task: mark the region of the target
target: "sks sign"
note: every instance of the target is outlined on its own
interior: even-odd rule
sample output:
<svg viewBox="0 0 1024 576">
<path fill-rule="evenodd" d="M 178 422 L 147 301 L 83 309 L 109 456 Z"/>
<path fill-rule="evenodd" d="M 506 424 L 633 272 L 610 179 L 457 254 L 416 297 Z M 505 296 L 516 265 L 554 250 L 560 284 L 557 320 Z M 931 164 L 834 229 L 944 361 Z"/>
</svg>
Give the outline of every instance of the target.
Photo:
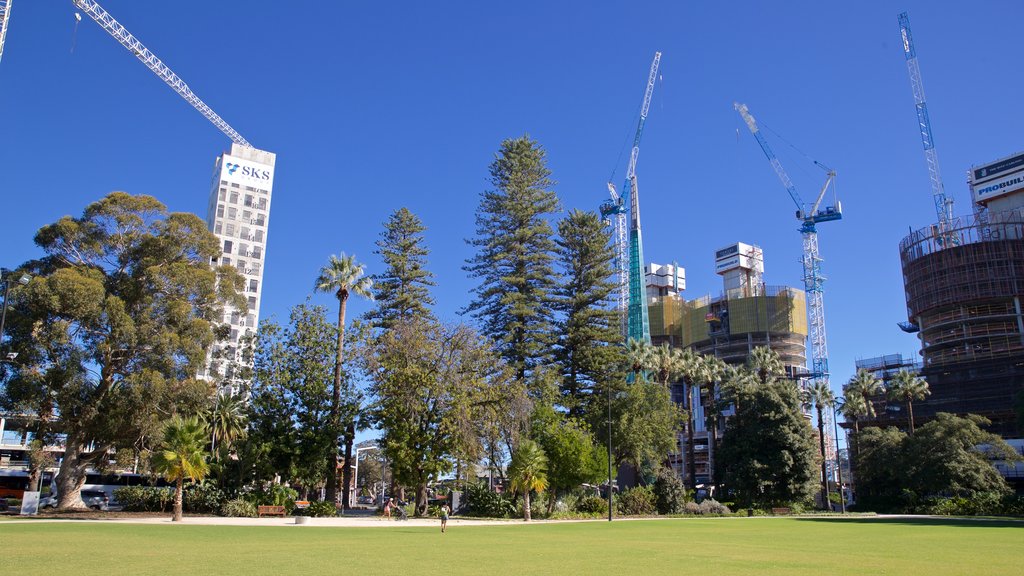
<svg viewBox="0 0 1024 576">
<path fill-rule="evenodd" d="M 272 183 L 272 172 L 270 168 L 264 165 L 251 163 L 225 154 L 223 158 L 222 173 L 222 179 L 252 185 L 258 185 L 262 188 L 269 188 Z"/>
</svg>

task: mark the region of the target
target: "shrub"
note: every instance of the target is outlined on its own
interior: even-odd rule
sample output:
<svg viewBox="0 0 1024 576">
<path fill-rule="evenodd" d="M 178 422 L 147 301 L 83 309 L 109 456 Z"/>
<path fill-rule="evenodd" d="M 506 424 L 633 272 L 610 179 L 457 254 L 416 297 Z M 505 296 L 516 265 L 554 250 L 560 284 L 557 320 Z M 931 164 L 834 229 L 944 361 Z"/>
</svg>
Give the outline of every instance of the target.
<svg viewBox="0 0 1024 576">
<path fill-rule="evenodd" d="M 516 503 L 509 497 L 492 491 L 482 484 L 466 486 L 465 495 L 466 500 L 464 514 L 469 516 L 503 518 L 513 516 L 517 509 Z"/>
<path fill-rule="evenodd" d="M 697 506 L 701 514 L 710 515 L 708 514 L 721 515 L 727 515 L 732 513 L 729 508 L 713 499 L 706 499 Z"/>
<path fill-rule="evenodd" d="M 608 509 L 606 500 L 598 496 L 587 496 L 580 498 L 576 504 L 576 512 L 587 514 L 600 513 L 607 513 Z"/>
<path fill-rule="evenodd" d="M 325 501 L 318 501 L 314 502 L 311 502 L 306 509 L 307 514 L 312 517 L 333 517 L 337 515 L 337 508 L 333 502 Z"/>
<path fill-rule="evenodd" d="M 127 511 L 158 512 L 164 512 L 173 501 L 174 493 L 173 488 L 162 488 L 146 486 L 129 486 L 113 489 L 113 495 L 115 500 Z"/>
<path fill-rule="evenodd" d="M 220 510 L 221 516 L 234 517 L 257 517 L 257 505 L 242 498 L 235 498 L 237 499 L 228 500 L 223 503 Z"/>
<path fill-rule="evenodd" d="M 204 482 L 188 484 L 183 491 L 183 507 L 185 511 L 196 513 L 214 513 L 218 512 L 226 499 L 224 493 L 212 483 Z"/>
<path fill-rule="evenodd" d="M 685 503 L 689 500 L 687 492 L 677 475 L 669 468 L 663 468 L 659 473 L 654 483 L 653 487 L 656 500 L 656 509 L 659 514 L 678 514 L 683 513 Z"/>
<path fill-rule="evenodd" d="M 546 499 L 535 496 L 531 498 L 531 518 L 542 518 L 547 516 L 547 506 Z M 524 500 L 520 497 L 515 499 L 515 512 L 514 517 L 519 518 L 524 518 Z"/>
<path fill-rule="evenodd" d="M 617 508 L 619 513 L 625 515 L 649 515 L 655 513 L 656 509 L 656 498 L 654 492 L 653 486 L 638 486 L 628 490 L 621 494 L 617 502 Z"/>
<path fill-rule="evenodd" d="M 247 499 L 257 505 L 266 505 L 285 506 L 286 514 L 291 514 L 295 506 L 294 502 L 298 495 L 297 491 L 282 484 L 271 484 L 247 495 Z"/>
<path fill-rule="evenodd" d="M 910 510 L 919 513 L 938 515 L 973 516 L 978 515 L 1024 515 L 1024 496 L 1010 495 L 1006 496 L 995 492 L 979 492 L 970 497 L 944 497 L 930 499 Z"/>
<path fill-rule="evenodd" d="M 687 514 L 696 515 L 702 514 L 702 512 L 699 505 L 695 502 L 690 501 L 685 503 L 683 507 L 683 513 Z"/>
</svg>

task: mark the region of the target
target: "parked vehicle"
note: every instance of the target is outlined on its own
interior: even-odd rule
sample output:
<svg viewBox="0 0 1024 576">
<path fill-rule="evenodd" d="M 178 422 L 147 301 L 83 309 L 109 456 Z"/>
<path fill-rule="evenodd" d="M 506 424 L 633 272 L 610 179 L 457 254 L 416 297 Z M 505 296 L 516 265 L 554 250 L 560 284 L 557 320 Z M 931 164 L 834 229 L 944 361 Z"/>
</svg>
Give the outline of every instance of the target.
<svg viewBox="0 0 1024 576">
<path fill-rule="evenodd" d="M 110 499 L 106 492 L 99 490 L 82 490 L 80 494 L 83 502 L 90 509 L 107 511 L 110 507 Z"/>
</svg>

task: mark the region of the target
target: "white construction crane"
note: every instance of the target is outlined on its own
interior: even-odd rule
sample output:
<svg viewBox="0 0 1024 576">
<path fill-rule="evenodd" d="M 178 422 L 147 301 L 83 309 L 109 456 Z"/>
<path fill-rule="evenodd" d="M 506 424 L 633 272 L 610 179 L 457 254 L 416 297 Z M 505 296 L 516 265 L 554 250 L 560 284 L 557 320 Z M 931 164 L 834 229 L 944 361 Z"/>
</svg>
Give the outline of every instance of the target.
<svg viewBox="0 0 1024 576">
<path fill-rule="evenodd" d="M 72 0 L 74 5 L 88 15 L 141 61 L 234 142 L 252 149 L 252 145 L 191 91 L 187 84 L 172 71 L 96 2 L 92 0 Z M 0 51 L 2 51 L 2 32 L 0 32 Z M 3 23 L 3 31 L 6 32 L 6 18 Z M 7 10 L 9 14 L 10 0 L 7 0 Z"/>
<path fill-rule="evenodd" d="M 0 60 L 2 60 L 4 46 L 13 0 L 0 0 Z"/>
</svg>

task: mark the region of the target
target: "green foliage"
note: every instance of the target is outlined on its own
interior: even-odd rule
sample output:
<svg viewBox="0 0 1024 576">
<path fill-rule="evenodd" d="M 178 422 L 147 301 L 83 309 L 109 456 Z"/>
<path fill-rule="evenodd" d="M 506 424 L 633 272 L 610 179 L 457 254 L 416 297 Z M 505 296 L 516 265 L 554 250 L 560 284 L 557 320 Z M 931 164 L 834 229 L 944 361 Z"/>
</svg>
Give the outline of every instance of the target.
<svg viewBox="0 0 1024 576">
<path fill-rule="evenodd" d="M 576 512 L 587 514 L 593 514 L 598 513 L 606 515 L 608 510 L 608 501 L 604 498 L 592 495 L 581 498 L 577 501 L 575 508 Z"/>
<path fill-rule="evenodd" d="M 219 460 L 220 452 L 229 450 L 235 440 L 242 438 L 246 435 L 248 419 L 248 403 L 239 396 L 217 394 L 213 405 L 202 416 L 204 422 L 210 430 L 214 446 L 214 458 Z"/>
<path fill-rule="evenodd" d="M 656 513 L 657 507 L 657 499 L 654 493 L 653 485 L 637 486 L 623 492 L 616 501 L 616 505 L 618 513 L 624 515 L 650 515 Z"/>
<path fill-rule="evenodd" d="M 548 483 L 547 475 L 548 467 L 548 458 L 541 446 L 532 440 L 523 438 L 513 453 L 508 470 L 511 490 L 523 495 L 523 507 L 524 519 L 528 521 L 532 518 L 531 493 L 535 492 L 539 493 L 547 489 Z"/>
<path fill-rule="evenodd" d="M 594 444 L 592 436 L 581 422 L 551 410 L 551 416 L 548 421 L 539 423 L 535 426 L 534 436 L 548 458 L 547 478 L 554 498 L 559 491 L 569 490 L 582 484 L 600 480 L 605 472 L 606 461 L 603 449 Z"/>
<path fill-rule="evenodd" d="M 337 515 L 337 508 L 333 502 L 325 501 L 314 501 L 316 502 L 311 502 L 306 510 L 309 516 L 314 517 L 333 517 Z"/>
<path fill-rule="evenodd" d="M 609 383 L 623 380 L 623 352 L 618 313 L 607 306 L 616 287 L 613 268 L 614 252 L 609 233 L 597 213 L 574 210 L 559 222 L 556 255 L 564 277 L 556 291 L 555 310 L 563 316 L 557 325 L 558 343 L 554 357 L 561 370 L 561 402 L 573 417 L 581 417 L 595 411 L 600 412 L 606 407 L 600 396 L 593 395 Z"/>
<path fill-rule="evenodd" d="M 63 506 L 72 504 L 77 485 L 89 467 L 100 463 L 107 450 L 145 446 L 148 439 L 156 436 L 167 413 L 195 413 L 209 401 L 209 384 L 194 378 L 206 367 L 207 351 L 215 339 L 213 326 L 222 316 L 226 302 L 244 311 L 247 302 L 238 292 L 243 279 L 233 267 L 209 265 L 222 255 L 219 242 L 201 219 L 192 214 L 170 213 L 155 198 L 116 192 L 88 206 L 79 219 L 68 216 L 40 229 L 34 239 L 46 256 L 19 267 L 34 276 L 28 286 L 14 288 L 5 326 L 12 350 L 19 354 L 0 399 L 2 407 L 43 414 L 41 435 L 51 434 L 52 414 L 60 414 L 59 432 L 66 434 L 66 448 L 58 479 Z"/>
<path fill-rule="evenodd" d="M 740 505 L 761 507 L 784 506 L 807 499 L 814 492 L 817 481 L 818 451 L 815 445 L 813 431 L 802 413 L 796 388 L 791 382 L 778 379 L 775 352 L 753 355 L 747 376 L 760 383 L 753 386 L 733 386 L 737 413 L 728 420 L 719 455 L 720 463 L 725 474 L 725 482 Z"/>
<path fill-rule="evenodd" d="M 199 482 L 190 484 L 185 487 L 183 495 L 183 504 L 184 510 L 194 513 L 218 513 L 226 499 L 224 494 L 215 484 L 208 482 Z"/>
<path fill-rule="evenodd" d="M 922 400 L 930 394 L 929 386 L 926 380 L 917 376 L 916 374 L 903 369 L 898 372 L 890 381 L 886 392 L 889 399 L 906 403 L 909 429 L 912 435 L 915 430 L 915 424 L 913 416 L 913 401 Z"/>
<path fill-rule="evenodd" d="M 282 484 L 273 483 L 252 494 L 252 498 L 257 505 L 266 505 L 285 506 L 287 511 L 290 513 L 298 496 L 298 492 L 294 489 Z"/>
<path fill-rule="evenodd" d="M 508 518 L 516 514 L 516 502 L 507 495 L 492 491 L 484 484 L 470 484 L 465 487 L 464 495 L 465 499 L 465 515 L 469 516 L 499 518 Z"/>
<path fill-rule="evenodd" d="M 544 151 L 536 141 L 526 136 L 503 141 L 489 169 L 492 189 L 481 193 L 476 215 L 476 237 L 468 242 L 478 251 L 463 267 L 476 282 L 473 301 L 465 309 L 479 323 L 482 334 L 495 343 L 499 354 L 511 367 L 521 382 L 534 367 L 548 363 L 554 339 L 552 297 L 557 284 L 552 264 L 554 248 L 553 233 L 548 218 L 559 210 Z"/>
<path fill-rule="evenodd" d="M 377 249 L 374 253 L 380 255 L 385 267 L 383 272 L 372 276 L 373 284 L 373 295 L 377 306 L 366 315 L 374 328 L 388 330 L 397 322 L 417 318 L 427 319 L 433 317 L 429 309 L 435 302 L 430 293 L 430 287 L 435 286 L 433 273 L 426 269 L 428 250 L 424 243 L 423 232 L 427 229 L 418 217 L 407 208 L 403 207 L 390 214 L 380 238 L 376 241 Z"/>
<path fill-rule="evenodd" d="M 228 517 L 258 517 L 258 508 L 256 504 L 242 498 L 236 498 L 224 502 L 220 510 L 220 515 Z"/>
<path fill-rule="evenodd" d="M 857 490 L 859 508 L 880 511 L 914 511 L 925 500 L 943 497 L 957 497 L 972 500 L 980 493 L 1007 494 L 1011 491 L 1005 481 L 991 463 L 993 459 L 1020 460 L 1016 452 L 998 436 L 982 430 L 990 421 L 973 415 L 963 418 L 939 412 L 934 420 L 918 428 L 912 437 L 892 429 L 869 428 L 861 432 Z M 935 505 L 955 507 L 961 505 L 954 501 Z"/>
<path fill-rule="evenodd" d="M 659 514 L 668 515 L 682 513 L 684 505 L 690 498 L 678 476 L 671 468 L 663 467 L 659 472 L 653 486 L 656 502 L 656 509 Z"/>
<path fill-rule="evenodd" d="M 255 358 L 255 378 L 252 392 L 249 440 L 240 452 L 255 468 L 257 481 L 268 481 L 278 474 L 288 478 L 298 478 L 305 486 L 316 487 L 323 486 L 329 478 L 337 443 L 336 429 L 331 423 L 332 392 L 329 387 L 336 355 L 337 327 L 327 320 L 327 308 L 306 303 L 292 307 L 288 327 L 282 327 L 272 321 L 263 321 L 259 330 Z M 343 397 L 354 399 L 358 394 L 345 373 Z"/>
<path fill-rule="evenodd" d="M 367 342 L 361 353 L 365 368 L 372 381 L 370 389 L 374 399 L 371 417 L 382 433 L 380 443 L 389 462 L 390 472 L 398 483 L 417 488 L 417 505 L 421 514 L 426 512 L 426 487 L 432 481 L 452 470 L 454 460 L 469 461 L 478 459 L 482 454 L 480 439 L 487 431 L 484 423 L 489 412 L 507 413 L 522 401 L 523 389 L 509 382 L 509 373 L 484 340 L 471 329 L 463 325 L 444 325 L 420 320 L 400 323 L 378 337 Z"/>
<path fill-rule="evenodd" d="M 146 486 L 127 486 L 113 489 L 113 497 L 126 511 L 143 512 L 164 512 L 173 499 L 174 490 L 170 488 L 162 488 Z"/>
<path fill-rule="evenodd" d="M 638 470 L 644 470 L 650 467 L 650 463 L 660 462 L 676 445 L 676 433 L 682 420 L 678 407 L 672 402 L 667 388 L 661 384 L 640 380 L 626 387 L 613 407 L 613 430 L 614 438 L 613 445 L 617 462 L 630 464 Z"/>
</svg>

